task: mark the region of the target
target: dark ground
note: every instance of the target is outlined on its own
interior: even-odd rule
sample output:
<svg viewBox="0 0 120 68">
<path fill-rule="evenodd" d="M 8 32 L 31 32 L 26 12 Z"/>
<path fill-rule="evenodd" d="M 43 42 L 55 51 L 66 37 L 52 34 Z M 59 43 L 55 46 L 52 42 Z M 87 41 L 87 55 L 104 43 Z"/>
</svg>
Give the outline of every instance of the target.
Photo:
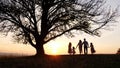
<svg viewBox="0 0 120 68">
<path fill-rule="evenodd" d="M 76 55 L 72 56 L 68 55 L 50 56 L 47 55 L 41 58 L 39 57 L 33 57 L 35 56 L 28 57 L 24 57 L 8 58 L 0 58 L 0 68 L 120 68 L 120 55 L 110 54 L 98 54 L 94 55 Z"/>
</svg>

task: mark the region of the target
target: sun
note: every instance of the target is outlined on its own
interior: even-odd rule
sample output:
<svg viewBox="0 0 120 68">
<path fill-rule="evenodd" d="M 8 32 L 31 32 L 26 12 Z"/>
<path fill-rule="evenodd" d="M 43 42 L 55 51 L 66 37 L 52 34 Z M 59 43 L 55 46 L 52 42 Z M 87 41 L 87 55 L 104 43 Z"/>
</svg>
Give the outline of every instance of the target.
<svg viewBox="0 0 120 68">
<path fill-rule="evenodd" d="M 53 42 L 51 44 L 50 42 L 51 50 L 51 54 L 55 55 L 58 54 L 59 47 L 59 43 Z"/>
<path fill-rule="evenodd" d="M 55 55 L 57 54 L 57 50 L 55 48 L 53 51 L 52 49 L 52 54 Z"/>
<path fill-rule="evenodd" d="M 66 45 L 66 44 L 59 41 L 50 41 L 49 43 L 45 44 L 44 49 L 45 47 L 45 53 L 51 55 L 59 55 L 63 53 L 66 53 L 66 46 L 62 47 L 62 45 Z"/>
<path fill-rule="evenodd" d="M 59 48 L 57 44 L 53 44 L 55 45 L 52 45 L 52 50 L 51 51 L 53 55 L 56 55 L 58 52 L 58 48 Z"/>
</svg>

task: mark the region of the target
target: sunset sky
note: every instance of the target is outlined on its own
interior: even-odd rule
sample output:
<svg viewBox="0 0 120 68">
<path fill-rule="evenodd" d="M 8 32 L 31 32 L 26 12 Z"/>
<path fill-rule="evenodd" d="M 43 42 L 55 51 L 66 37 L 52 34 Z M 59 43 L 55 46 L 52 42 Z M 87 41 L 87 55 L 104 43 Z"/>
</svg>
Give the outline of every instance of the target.
<svg viewBox="0 0 120 68">
<path fill-rule="evenodd" d="M 68 43 L 71 42 L 73 46 L 77 47 L 76 46 L 77 44 L 80 39 L 83 41 L 84 38 L 86 38 L 86 39 L 89 43 L 92 42 L 93 42 L 93 46 L 94 45 L 96 50 L 96 54 L 115 54 L 117 51 L 119 47 L 120 49 L 120 18 L 118 18 L 119 23 L 111 24 L 113 25 L 109 27 L 109 30 L 101 30 L 102 33 L 101 37 L 92 36 L 84 33 L 79 34 L 72 38 L 68 38 L 64 36 L 62 36 L 56 39 L 51 41 L 48 43 L 44 45 L 46 55 L 47 54 L 69 54 L 67 53 L 68 47 Z M 0 53 L 13 53 L 28 54 L 35 54 L 35 49 L 29 45 L 18 44 L 14 42 L 12 42 L 12 37 L 10 35 L 6 37 L 2 36 L 2 34 L 0 34 Z M 112 8 L 117 7 L 115 6 L 120 5 L 120 0 L 106 0 L 109 5 L 111 5 Z M 78 49 L 76 49 L 77 55 L 78 53 Z"/>
</svg>

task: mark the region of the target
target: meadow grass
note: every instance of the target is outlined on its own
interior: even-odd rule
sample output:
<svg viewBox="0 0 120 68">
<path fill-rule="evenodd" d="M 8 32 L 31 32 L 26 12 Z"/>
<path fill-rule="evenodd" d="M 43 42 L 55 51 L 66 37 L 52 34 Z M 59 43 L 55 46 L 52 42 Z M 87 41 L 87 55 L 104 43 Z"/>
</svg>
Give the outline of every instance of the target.
<svg viewBox="0 0 120 68">
<path fill-rule="evenodd" d="M 112 54 L 96 54 L 94 55 L 70 55 L 72 56 L 68 55 L 58 55 L 54 56 L 50 55 L 47 55 L 43 57 L 37 57 L 33 56 L 25 57 L 15 57 L 9 58 L 11 57 L 7 58 L 9 57 L 5 58 L 0 58 L 0 68 L 120 68 L 120 55 Z"/>
</svg>

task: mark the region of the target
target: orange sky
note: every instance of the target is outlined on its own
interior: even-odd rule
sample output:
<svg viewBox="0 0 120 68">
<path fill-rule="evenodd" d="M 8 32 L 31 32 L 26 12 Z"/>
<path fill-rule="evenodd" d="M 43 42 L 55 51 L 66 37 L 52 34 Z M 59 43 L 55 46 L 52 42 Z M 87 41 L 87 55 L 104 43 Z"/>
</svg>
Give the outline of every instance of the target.
<svg viewBox="0 0 120 68">
<path fill-rule="evenodd" d="M 112 53 L 112 54 L 117 52 L 117 49 L 120 48 L 120 39 L 118 38 L 120 38 L 119 34 L 120 36 L 120 30 L 119 28 L 120 26 L 115 25 L 117 26 L 111 29 L 114 29 L 114 31 L 102 31 L 102 36 L 100 37 L 93 36 L 86 34 L 82 33 L 79 35 L 75 35 L 77 36 L 72 38 L 68 38 L 64 36 L 63 36 L 51 41 L 48 43 L 44 45 L 45 50 L 46 54 L 69 54 L 67 53 L 68 47 L 68 43 L 71 42 L 72 42 L 72 46 L 75 46 L 75 48 L 78 42 L 80 38 L 82 41 L 85 37 L 86 39 L 89 43 L 92 42 L 93 42 L 94 45 L 96 50 L 96 54 L 100 54 L 103 53 L 101 54 L 105 53 L 103 54 L 108 53 Z M 35 54 L 35 49 L 29 45 L 18 44 L 13 42 L 12 41 L 11 36 L 9 36 L 6 38 L 5 38 L 1 36 L 0 39 L 1 40 L 0 45 L 0 52 L 8 52 L 13 53 L 28 54 Z M 77 55 L 78 53 L 78 49 L 76 49 Z M 90 51 L 89 52 L 90 54 Z"/>
</svg>

